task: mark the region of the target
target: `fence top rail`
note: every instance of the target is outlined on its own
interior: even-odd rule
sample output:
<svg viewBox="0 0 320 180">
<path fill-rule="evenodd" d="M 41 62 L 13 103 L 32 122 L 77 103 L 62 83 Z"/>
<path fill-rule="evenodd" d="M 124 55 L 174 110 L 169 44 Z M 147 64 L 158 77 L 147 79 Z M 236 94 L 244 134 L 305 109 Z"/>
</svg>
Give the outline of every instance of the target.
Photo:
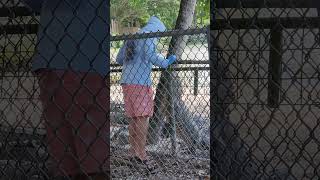
<svg viewBox="0 0 320 180">
<path fill-rule="evenodd" d="M 123 35 L 111 36 L 110 41 L 118 41 L 132 39 L 143 39 L 147 38 L 164 37 L 177 36 L 190 35 L 205 34 L 207 33 L 209 29 L 208 27 L 203 27 L 205 28 L 198 28 L 183 30 L 172 30 L 164 32 L 157 32 L 138 34 L 138 33 L 127 35 Z"/>
<path fill-rule="evenodd" d="M 213 26 L 213 30 L 239 29 L 271 29 L 275 27 L 275 25 L 281 26 L 281 27 L 286 29 L 297 28 L 302 28 L 311 29 L 320 27 L 320 17 L 282 17 L 278 18 L 274 17 L 267 18 L 269 17 L 258 18 L 235 18 L 225 19 L 217 18 L 214 22 Z M 130 39 L 138 39 L 158 37 L 165 37 L 186 35 L 190 35 L 205 34 L 209 31 L 208 27 L 203 28 L 192 29 L 182 30 L 175 30 L 164 32 L 149 33 L 141 34 L 123 35 L 111 36 L 109 41 L 118 41 Z M 24 24 L 22 25 L 7 25 L 1 28 L 0 29 L 0 34 L 37 34 L 38 24 Z"/>
<path fill-rule="evenodd" d="M 223 19 L 216 19 L 213 26 L 213 30 L 237 29 L 272 29 L 276 27 L 274 26 L 279 26 L 286 29 L 304 28 L 308 29 L 319 28 L 320 26 L 320 17 L 282 17 L 280 18 L 273 17 L 269 18 L 230 18 L 229 20 Z"/>
<path fill-rule="evenodd" d="M 41 14 L 37 13 L 33 13 L 29 8 L 23 6 L 19 6 L 9 7 L 0 6 L 0 17 L 8 17 L 12 18 L 26 16 L 38 16 Z"/>
<path fill-rule="evenodd" d="M 215 7 L 218 8 L 320 8 L 320 1 L 318 0 L 239 0 L 215 0 Z M 9 17 L 30 16 L 38 16 L 41 14 L 37 13 L 34 13 L 28 8 L 24 6 L 5 7 L 4 5 L 0 6 L 0 17 Z"/>
<path fill-rule="evenodd" d="M 158 32 L 139 34 L 138 33 L 127 35 L 122 35 L 112 36 L 110 37 L 110 41 L 118 41 L 132 39 L 142 39 L 147 38 L 162 37 L 179 36 L 188 35 L 207 34 L 208 30 L 209 30 L 208 26 L 203 28 L 198 28 L 183 30 L 172 30 L 164 32 Z M 7 25 L 1 28 L 0 29 L 0 34 L 36 34 L 38 29 L 39 24 L 25 24 L 21 25 Z"/>
<path fill-rule="evenodd" d="M 200 61 L 194 60 L 181 60 L 183 61 L 179 61 L 175 64 L 182 65 L 209 65 L 210 63 L 210 61 L 208 60 L 198 60 Z M 121 67 L 123 66 L 115 63 L 111 63 L 110 66 L 111 67 Z"/>
<path fill-rule="evenodd" d="M 320 1 L 318 0 L 215 0 L 216 9 L 217 8 L 313 8 L 320 7 Z"/>
</svg>

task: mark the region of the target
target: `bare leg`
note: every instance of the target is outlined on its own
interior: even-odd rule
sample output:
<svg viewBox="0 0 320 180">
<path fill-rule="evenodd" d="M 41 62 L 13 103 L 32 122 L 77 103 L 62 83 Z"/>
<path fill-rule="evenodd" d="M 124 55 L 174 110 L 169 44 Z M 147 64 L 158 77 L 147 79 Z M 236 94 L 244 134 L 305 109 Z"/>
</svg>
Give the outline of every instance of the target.
<svg viewBox="0 0 320 180">
<path fill-rule="evenodd" d="M 130 151 L 134 153 L 134 155 L 139 157 L 141 159 L 146 159 L 147 156 L 146 151 L 146 141 L 148 129 L 149 118 L 147 117 L 135 117 L 137 118 L 133 118 L 129 126 L 129 141 L 131 145 L 131 147 Z"/>
<path fill-rule="evenodd" d="M 134 118 L 131 118 L 129 124 L 128 131 L 129 129 L 129 138 L 128 136 L 130 145 L 129 154 L 131 156 L 135 156 L 135 151 L 136 153 L 135 149 L 136 145 L 135 140 L 136 138 L 135 125 L 136 127 L 135 123 L 136 123 Z"/>
</svg>

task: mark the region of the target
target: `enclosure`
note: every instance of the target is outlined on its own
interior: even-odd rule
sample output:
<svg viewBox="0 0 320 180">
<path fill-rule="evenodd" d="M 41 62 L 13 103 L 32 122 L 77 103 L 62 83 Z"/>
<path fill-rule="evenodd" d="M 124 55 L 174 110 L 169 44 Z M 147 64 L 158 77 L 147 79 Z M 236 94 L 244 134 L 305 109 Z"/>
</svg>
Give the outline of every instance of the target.
<svg viewBox="0 0 320 180">
<path fill-rule="evenodd" d="M 111 173 L 112 179 L 164 179 L 168 178 L 181 179 L 189 179 L 202 178 L 209 175 L 209 73 L 208 32 L 207 28 L 192 29 L 171 31 L 160 33 L 137 34 L 113 36 L 110 39 L 110 90 L 110 117 Z M 39 81 L 31 69 L 32 58 L 35 53 L 35 48 L 37 44 L 37 31 L 39 27 L 40 14 L 32 11 L 19 1 L 1 2 L 0 14 L 1 18 L 1 45 L 0 110 L 0 144 L 1 148 L 0 155 L 0 179 L 46 179 L 50 177 L 49 169 L 50 163 L 48 154 L 45 124 L 42 116 L 43 106 L 39 98 Z M 124 161 L 127 156 L 128 144 L 128 120 L 124 114 L 122 90 L 119 81 L 122 67 L 116 64 L 114 60 L 123 41 L 131 39 L 142 39 L 158 37 L 157 51 L 164 53 L 168 50 L 171 38 L 183 37 L 183 43 L 176 48 L 182 48 L 182 53 L 177 64 L 169 69 L 153 68 L 152 75 L 152 87 L 154 91 L 154 97 L 156 101 L 165 100 L 155 96 L 164 96 L 168 95 L 166 91 L 173 91 L 162 87 L 158 90 L 162 73 L 176 72 L 172 78 L 178 79 L 181 85 L 173 87 L 183 93 L 175 100 L 185 107 L 185 119 L 172 121 L 167 115 L 168 111 L 163 109 L 156 110 L 159 116 L 154 117 L 156 124 L 151 123 L 147 150 L 159 164 L 161 170 L 156 174 L 150 174 L 132 168 Z M 153 128 L 157 128 L 157 133 L 152 132 Z M 188 173 L 184 173 L 187 168 Z"/>
<path fill-rule="evenodd" d="M 210 5 L 213 12 L 210 31 L 206 28 L 178 30 L 157 33 L 137 34 L 114 36 L 110 37 L 110 62 L 111 66 L 110 79 L 111 87 L 110 116 L 111 174 L 113 179 L 205 179 L 209 173 L 209 162 L 211 166 L 210 176 L 217 179 L 318 179 L 320 162 L 319 153 L 319 102 L 320 97 L 319 80 L 319 3 L 313 0 L 253 1 L 217 0 Z M 46 133 L 41 115 L 43 109 L 39 99 L 39 89 L 38 80 L 31 71 L 30 65 L 36 44 L 39 14 L 33 12 L 17 1 L 0 2 L 1 55 L 0 60 L 1 67 L 0 86 L 0 174 L 2 179 L 46 179 L 48 175 L 48 159 Z M 128 148 L 128 120 L 124 114 L 122 90 L 119 81 L 122 67 L 113 61 L 124 40 L 144 39 L 158 37 L 157 51 L 166 53 L 174 39 L 179 39 L 179 43 L 174 46 L 179 55 L 178 63 L 167 69 L 153 68 L 152 75 L 155 104 L 155 115 L 150 122 L 147 151 L 160 163 L 161 170 L 156 174 L 143 173 L 129 167 L 125 160 Z M 209 161 L 209 145 L 212 160 Z"/>
<path fill-rule="evenodd" d="M 215 5 L 210 9 L 214 12 L 211 23 L 212 37 L 215 41 L 212 45 L 210 52 L 213 52 L 211 58 L 216 60 L 211 62 L 212 83 L 211 106 L 214 119 L 211 125 L 213 157 L 211 176 L 218 178 L 244 179 L 319 179 L 319 171 L 319 76 L 319 6 L 318 1 L 292 1 L 288 0 L 278 1 L 235 1 L 229 0 L 221 1 L 217 0 Z"/>
<path fill-rule="evenodd" d="M 171 69 L 171 71 L 179 72 L 173 78 L 179 79 L 181 84 L 179 87 L 183 92 L 181 98 L 188 108 L 191 114 L 187 117 L 193 121 L 183 120 L 177 121 L 177 130 L 172 129 L 171 124 L 168 118 L 161 119 L 162 123 L 160 123 L 161 129 L 158 135 L 157 141 L 150 143 L 148 150 L 154 157 L 160 161 L 163 170 L 154 177 L 150 176 L 148 178 L 170 178 L 192 179 L 208 175 L 209 171 L 209 138 L 208 134 L 209 130 L 209 66 L 208 55 L 207 28 L 195 29 L 171 31 L 162 33 L 152 33 L 137 35 L 113 36 L 111 42 L 111 66 L 112 64 L 111 77 L 112 82 L 111 89 L 112 94 L 111 101 L 111 145 L 114 150 L 114 154 L 122 153 L 125 154 L 129 144 L 127 128 L 128 120 L 124 114 L 123 96 L 121 87 L 119 83 L 121 69 L 120 65 L 115 64 L 115 58 L 117 54 L 117 50 L 118 43 L 124 40 L 156 37 L 160 37 L 158 47 L 159 52 L 168 49 L 170 39 L 173 37 L 184 36 L 187 42 L 182 55 L 179 61 L 179 65 Z M 164 93 L 158 90 L 159 86 L 161 73 L 168 70 L 154 68 L 152 74 L 152 87 L 155 92 L 154 97 L 159 96 L 157 93 Z M 117 171 L 122 171 L 121 176 L 127 175 L 133 178 L 130 174 L 134 174 L 134 170 L 129 171 L 126 166 L 121 165 L 121 155 L 112 162 L 111 167 Z M 183 129 L 190 126 L 197 129 L 195 132 L 187 132 L 184 140 L 181 136 Z M 203 142 L 202 146 L 197 147 L 196 142 Z M 193 139 L 192 135 L 198 134 L 198 139 Z M 177 138 L 173 138 L 171 134 L 177 134 Z M 161 104 L 155 104 L 156 109 Z M 165 111 L 160 113 L 160 118 L 162 113 L 169 113 Z M 185 173 L 186 168 L 189 172 Z M 169 91 L 167 88 L 163 90 Z"/>
</svg>

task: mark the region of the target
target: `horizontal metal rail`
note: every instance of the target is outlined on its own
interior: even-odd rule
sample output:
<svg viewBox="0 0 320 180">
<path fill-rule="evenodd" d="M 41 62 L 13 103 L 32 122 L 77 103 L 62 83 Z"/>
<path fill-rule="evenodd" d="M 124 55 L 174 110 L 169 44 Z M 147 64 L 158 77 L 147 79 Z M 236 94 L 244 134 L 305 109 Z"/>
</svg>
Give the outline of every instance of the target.
<svg viewBox="0 0 320 180">
<path fill-rule="evenodd" d="M 203 60 L 205 61 L 201 60 L 202 61 L 198 60 L 200 61 L 192 60 L 182 60 L 184 61 L 180 61 L 176 64 L 191 65 L 209 65 L 209 60 Z M 113 63 L 109 65 L 111 66 L 109 67 L 121 67 L 122 65 L 117 64 Z"/>
<path fill-rule="evenodd" d="M 141 39 L 159 37 L 167 37 L 174 36 L 191 35 L 206 34 L 208 30 L 208 26 L 204 28 L 189 29 L 183 30 L 174 30 L 163 32 L 155 32 L 151 33 L 137 34 L 139 33 L 128 35 L 124 35 L 112 36 L 110 40 L 112 41 L 116 41 L 132 39 Z"/>
<path fill-rule="evenodd" d="M 285 29 L 304 28 L 311 29 L 320 28 L 320 17 L 288 17 L 278 18 L 246 18 L 222 19 L 216 19 L 213 25 L 213 30 L 241 29 L 272 29 L 276 25 L 280 25 Z M 179 30 L 175 30 L 164 32 L 149 33 L 141 34 L 125 35 L 111 36 L 110 41 L 118 41 L 130 39 L 138 39 L 160 37 L 165 37 L 187 35 L 192 35 L 205 34 L 208 32 L 208 28 L 207 27 L 198 29 Z M 0 27 L 0 34 L 36 34 L 38 29 L 38 24 L 26 24 L 24 25 L 8 25 Z"/>
<path fill-rule="evenodd" d="M 224 19 L 216 19 L 214 23 L 213 28 L 215 30 L 219 30 L 221 31 L 227 29 L 272 29 L 276 26 L 278 25 L 285 29 L 307 28 L 308 29 L 319 28 L 320 22 L 320 18 L 318 17 L 283 17 L 281 18 L 275 17 L 273 18 L 233 18 L 228 20 Z"/>
<path fill-rule="evenodd" d="M 14 6 L 16 7 L 0 7 L 0 17 L 10 17 L 10 18 L 26 16 L 39 16 L 39 13 L 34 13 L 26 7 L 20 6 L 21 7 Z"/>
<path fill-rule="evenodd" d="M 173 67 L 172 70 L 175 71 L 209 71 L 210 69 L 210 67 Z M 160 72 L 165 70 L 166 69 L 158 68 L 153 68 L 152 71 L 156 72 Z M 114 72 L 122 72 L 122 69 L 111 69 L 110 71 L 111 73 Z"/>
<path fill-rule="evenodd" d="M 317 0 L 215 0 L 215 7 L 218 8 L 292 8 L 290 7 L 299 8 L 315 8 L 320 7 L 320 2 Z M 21 6 L 19 7 L 0 7 L 0 17 L 9 17 L 30 16 L 38 16 L 41 14 L 37 13 L 34 13 L 27 8 L 28 7 Z"/>
<path fill-rule="evenodd" d="M 292 7 L 297 8 L 310 8 L 319 7 L 319 0 L 215 0 L 216 6 L 216 8 L 288 8 Z"/>
</svg>

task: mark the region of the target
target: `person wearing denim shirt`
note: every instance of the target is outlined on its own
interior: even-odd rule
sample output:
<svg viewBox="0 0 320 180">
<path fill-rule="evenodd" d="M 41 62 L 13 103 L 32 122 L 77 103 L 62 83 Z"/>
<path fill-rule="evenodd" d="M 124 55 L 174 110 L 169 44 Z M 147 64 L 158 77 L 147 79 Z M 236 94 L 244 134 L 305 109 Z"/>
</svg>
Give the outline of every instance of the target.
<svg viewBox="0 0 320 180">
<path fill-rule="evenodd" d="M 38 41 L 35 54 L 32 62 L 32 70 L 39 77 L 40 94 L 40 98 L 43 108 L 43 118 L 46 125 L 48 149 L 51 159 L 54 165 L 51 169 L 54 177 L 61 177 L 66 176 L 78 179 L 87 179 L 90 177 L 97 180 L 106 178 L 108 176 L 104 172 L 104 165 L 108 164 L 109 156 L 109 141 L 108 137 L 109 127 L 109 90 L 105 80 L 108 76 L 109 70 L 108 53 L 109 49 L 108 39 L 109 35 L 108 18 L 108 5 L 106 0 L 24 0 L 26 5 L 36 12 L 40 12 L 40 22 L 37 37 Z"/>
</svg>

